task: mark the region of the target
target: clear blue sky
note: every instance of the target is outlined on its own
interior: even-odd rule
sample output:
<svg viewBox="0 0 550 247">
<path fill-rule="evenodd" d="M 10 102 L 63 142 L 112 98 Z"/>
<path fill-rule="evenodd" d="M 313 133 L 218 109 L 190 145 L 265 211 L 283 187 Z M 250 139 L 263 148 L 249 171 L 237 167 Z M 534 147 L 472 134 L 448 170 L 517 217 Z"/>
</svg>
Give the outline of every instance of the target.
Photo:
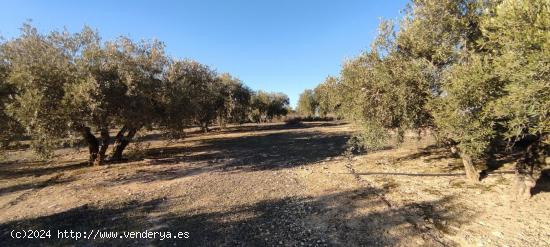
<svg viewBox="0 0 550 247">
<path fill-rule="evenodd" d="M 42 32 L 66 27 L 70 31 L 79 31 L 84 24 L 99 30 L 104 39 L 110 39 L 124 34 L 134 39 L 149 39 L 156 38 L 165 42 L 169 56 L 180 58 L 191 58 L 215 68 L 219 72 L 228 72 L 238 77 L 255 90 L 279 91 L 288 94 L 291 100 L 291 105 L 295 106 L 299 95 L 305 88 L 313 88 L 327 76 L 337 74 L 342 62 L 368 48 L 375 34 L 380 18 L 394 19 L 399 16 L 407 1 L 403 0 L 387 1 L 352 0 L 236 0 L 150 1 L 9 1 L 0 0 L 0 36 L 10 38 L 18 35 L 22 23 L 28 19 Z"/>
</svg>

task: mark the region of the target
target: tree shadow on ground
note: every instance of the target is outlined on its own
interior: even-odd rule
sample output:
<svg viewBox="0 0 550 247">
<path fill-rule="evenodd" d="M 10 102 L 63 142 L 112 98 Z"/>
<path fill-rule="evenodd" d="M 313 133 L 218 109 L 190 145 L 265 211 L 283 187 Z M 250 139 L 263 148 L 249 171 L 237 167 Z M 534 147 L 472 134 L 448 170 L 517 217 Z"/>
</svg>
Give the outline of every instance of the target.
<svg viewBox="0 0 550 247">
<path fill-rule="evenodd" d="M 458 155 L 452 153 L 448 148 L 442 147 L 436 144 L 432 144 L 420 149 L 416 152 L 402 156 L 392 161 L 396 164 L 403 162 L 412 161 L 416 160 L 421 159 L 425 162 L 437 162 L 441 161 L 445 159 L 452 159 L 453 161 L 448 163 L 445 167 L 441 167 L 440 170 L 445 173 L 450 174 L 455 174 L 459 173 L 463 171 L 463 165 L 459 159 Z"/>
<path fill-rule="evenodd" d="M 28 176 L 38 177 L 41 176 L 68 171 L 75 170 L 89 166 L 89 164 L 86 160 L 81 162 L 53 162 L 45 164 L 40 162 L 29 162 L 23 163 L 17 162 L 2 164 L 0 166 L 0 179 L 6 179 L 23 177 Z"/>
<path fill-rule="evenodd" d="M 397 176 L 401 176 L 420 177 L 456 177 L 463 176 L 466 174 L 464 173 L 409 173 L 389 172 L 364 172 L 362 173 L 357 173 L 355 174 L 363 176 L 374 175 L 380 175 Z"/>
<path fill-rule="evenodd" d="M 434 144 L 423 148 L 419 149 L 419 151 L 400 157 L 394 160 L 396 163 L 414 160 L 424 157 L 425 157 L 424 160 L 428 162 L 433 161 L 438 161 L 443 159 L 452 158 L 458 158 L 457 156 L 453 154 L 446 148 Z"/>
<path fill-rule="evenodd" d="M 11 186 L 5 187 L 0 188 L 0 196 L 21 191 L 28 190 L 38 190 L 50 186 L 62 184 L 71 182 L 75 179 L 68 177 L 62 179 L 63 173 L 60 173 L 42 181 L 38 181 L 34 180 L 30 182 L 26 183 L 22 183 Z M 13 205 L 17 200 L 13 202 L 7 205 Z M 26 195 L 24 194 L 19 197 Z"/>
<path fill-rule="evenodd" d="M 332 133 L 326 133 L 314 131 L 303 132 L 299 131 L 257 134 L 251 136 L 204 139 L 192 146 L 164 147 L 147 149 L 145 155 L 146 163 L 137 166 L 147 166 L 149 169 L 143 169 L 121 180 L 113 181 L 117 184 L 134 182 L 138 181 L 145 182 L 160 180 L 169 180 L 207 172 L 229 172 L 275 170 L 284 169 L 317 162 L 332 158 L 340 155 L 345 151 L 346 143 L 349 138 L 349 133 L 342 132 Z M 163 166 L 162 169 L 155 169 L 154 165 Z"/>
<path fill-rule="evenodd" d="M 224 128 L 214 127 L 209 133 L 204 133 L 199 130 L 194 131 L 189 131 L 186 138 L 194 136 L 209 136 L 230 133 L 240 133 L 264 131 L 281 130 L 308 129 L 318 127 L 327 127 L 340 126 L 346 124 L 343 122 L 310 122 L 299 125 L 288 125 L 284 123 L 262 124 L 259 125 L 255 124 L 249 124 L 232 126 Z M 0 178 L 7 178 L 11 176 L 21 176 L 38 174 L 38 176 L 50 174 L 49 170 L 55 170 L 58 166 L 61 170 L 74 168 L 78 168 L 87 164 L 86 162 L 68 163 L 59 164 L 52 162 L 46 162 L 48 165 L 53 164 L 53 166 L 44 167 L 40 167 L 40 169 L 21 169 L 17 171 L 9 172 L 22 167 L 29 167 L 34 168 L 45 163 L 44 161 L 26 161 L 22 160 L 10 161 L 0 161 Z M 160 140 L 169 140 L 169 138 L 165 135 L 157 131 L 153 131 L 135 139 L 132 143 L 137 142 Z M 87 147 L 83 141 L 82 145 L 70 146 L 73 148 Z M 28 150 L 29 146 L 20 146 L 20 150 Z"/>
<path fill-rule="evenodd" d="M 301 123 L 297 125 L 291 125 L 283 123 L 257 124 L 252 124 L 234 125 L 223 128 L 219 126 L 215 126 L 211 128 L 209 132 L 205 133 L 198 128 L 191 128 L 185 132 L 185 137 L 204 136 L 208 136 L 222 134 L 231 134 L 251 132 L 266 131 L 286 130 L 299 129 L 306 129 L 318 127 L 330 127 L 344 125 L 344 122 L 335 122 L 315 122 Z M 136 142 L 150 141 L 161 140 L 169 140 L 163 133 L 149 133 L 135 139 Z"/>
<path fill-rule="evenodd" d="M 116 246 L 124 243 L 128 244 L 137 243 L 142 240 L 114 239 L 104 239 L 97 236 L 91 236 L 90 233 L 100 231 L 138 231 L 143 230 L 145 221 L 144 218 L 147 212 L 154 210 L 162 202 L 162 198 L 145 202 L 131 201 L 121 205 L 111 205 L 104 207 L 86 205 L 71 209 L 67 211 L 31 219 L 17 220 L 0 225 L 0 241 L 5 246 L 62 246 L 75 245 Z M 12 237 L 13 230 L 20 231 L 29 229 L 44 230 L 49 231 L 50 237 L 44 239 L 38 238 L 29 239 Z M 66 229 L 69 233 L 73 230 L 73 239 L 61 236 L 58 232 L 64 232 Z M 74 232 L 79 232 L 81 239 L 75 240 Z M 82 239 L 88 237 L 92 239 Z M 41 236 L 46 237 L 43 233 Z"/>
<path fill-rule="evenodd" d="M 392 208 L 382 207 L 383 203 L 377 199 L 375 194 L 383 192 L 373 188 L 366 188 L 314 197 L 290 197 L 261 201 L 253 204 L 218 210 L 202 208 L 187 210 L 178 210 L 177 206 L 181 204 L 181 198 L 160 198 L 149 201 L 130 201 L 124 204 L 96 206 L 84 206 L 51 215 L 7 222 L 0 225 L 0 241 L 5 246 L 83 245 L 88 246 L 109 246 L 122 245 L 143 246 L 147 245 L 164 246 L 272 246 L 276 245 L 297 246 L 368 246 L 409 245 L 414 243 L 403 242 L 419 234 L 423 234 L 432 229 L 436 232 L 445 231 L 446 226 L 463 224 L 466 220 L 465 209 L 454 204 L 453 199 L 449 197 L 438 200 L 407 204 L 399 207 Z M 189 239 L 169 238 L 161 240 L 159 235 L 153 239 L 138 239 L 118 238 L 110 239 L 100 238 L 78 239 L 58 238 L 58 230 L 62 231 L 66 230 L 89 234 L 92 230 L 105 232 L 116 231 L 120 234 L 124 231 L 169 231 L 173 236 L 177 236 L 178 232 L 189 232 Z M 11 230 L 46 229 L 51 230 L 51 238 L 43 239 L 15 239 L 10 236 Z M 378 210 L 370 210 L 368 214 L 361 211 L 375 206 Z M 423 227 L 419 227 L 422 222 L 429 222 Z"/>
<path fill-rule="evenodd" d="M 446 148 L 434 144 L 421 149 L 417 152 L 403 156 L 392 161 L 395 163 L 404 162 L 422 158 L 422 160 L 426 162 L 439 161 L 445 159 L 454 159 L 454 161 L 449 163 L 446 167 L 440 168 L 444 173 L 423 174 L 407 173 L 387 173 L 387 175 L 418 176 L 461 176 L 465 175 L 463 165 L 458 155 L 451 152 Z M 505 165 L 504 164 L 512 162 L 518 159 L 518 153 L 511 154 L 498 154 L 494 159 L 489 162 L 482 160 L 478 160 L 475 162 L 480 169 L 481 167 L 480 178 L 482 180 L 492 174 L 511 174 L 515 171 L 496 171 Z M 363 175 L 376 175 L 375 173 L 371 173 Z"/>
<path fill-rule="evenodd" d="M 535 195 L 539 193 L 548 192 L 550 192 L 550 169 L 545 169 L 541 171 L 541 174 L 539 178 L 536 182 L 535 187 L 531 189 L 531 195 Z"/>
<path fill-rule="evenodd" d="M 284 132 L 234 138 L 213 139 L 204 141 L 202 145 L 191 147 L 189 151 L 193 153 L 199 153 L 204 154 L 211 151 L 211 155 L 193 155 L 182 158 L 186 161 L 197 161 L 207 159 L 228 160 L 224 165 L 224 170 L 232 170 L 236 169 L 247 170 L 273 170 L 286 168 L 304 164 L 317 162 L 327 158 L 341 155 L 344 151 L 346 142 L 349 136 L 343 133 L 334 134 L 330 134 L 319 132 Z"/>
<path fill-rule="evenodd" d="M 137 168 L 132 172 L 106 181 L 100 185 L 125 184 L 135 182 L 150 182 L 160 180 L 169 180 L 198 174 L 210 171 L 225 172 L 251 171 L 258 170 L 277 170 L 319 161 L 339 155 L 344 151 L 346 142 L 349 137 L 349 133 L 339 132 L 330 134 L 312 131 L 299 131 L 303 129 L 322 126 L 337 126 L 339 123 L 308 123 L 298 129 L 294 128 L 289 132 L 262 133 L 252 136 L 202 139 L 199 143 L 190 147 L 166 147 L 147 149 L 145 157 L 149 162 L 116 163 L 108 164 L 108 166 L 131 166 Z M 86 161 L 74 162 L 52 162 L 46 163 L 30 162 L 8 162 L 0 165 L 0 179 L 15 179 L 30 176 L 31 182 L 0 188 L 0 195 L 31 189 L 41 189 L 50 185 L 65 182 L 56 180 L 45 183 L 36 181 L 35 177 L 54 175 L 86 168 L 90 165 Z M 283 124 L 278 125 L 258 126 L 251 128 L 267 130 L 279 129 L 283 130 L 288 127 Z M 250 131 L 250 125 L 244 129 L 236 127 L 234 131 Z"/>
<path fill-rule="evenodd" d="M 514 153 L 496 154 L 494 158 L 485 162 L 486 168 L 481 171 L 480 174 L 480 180 L 482 180 L 486 178 L 489 174 L 496 173 L 493 171 L 495 171 L 503 167 L 505 164 L 513 162 L 519 159 L 521 155 L 520 151 Z M 506 171 L 502 173 L 514 173 L 514 171 Z"/>
</svg>

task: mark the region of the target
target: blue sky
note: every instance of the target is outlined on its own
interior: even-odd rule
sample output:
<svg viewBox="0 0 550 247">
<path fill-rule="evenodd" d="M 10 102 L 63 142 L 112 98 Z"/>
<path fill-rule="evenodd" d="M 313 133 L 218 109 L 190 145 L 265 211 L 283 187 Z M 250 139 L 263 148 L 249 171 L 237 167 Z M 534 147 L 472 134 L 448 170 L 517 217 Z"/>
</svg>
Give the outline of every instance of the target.
<svg viewBox="0 0 550 247">
<path fill-rule="evenodd" d="M 254 90 L 278 91 L 288 94 L 294 107 L 299 95 L 305 88 L 313 88 L 327 76 L 338 74 L 341 63 L 367 49 L 373 38 L 380 18 L 395 19 L 399 16 L 407 1 L 403 0 L 387 1 L 352 0 L 255 0 L 235 0 L 149 1 L 0 1 L 0 36 L 10 38 L 18 35 L 22 23 L 28 19 L 42 32 L 66 27 L 70 31 L 79 31 L 85 24 L 98 29 L 104 39 L 111 39 L 120 35 L 127 35 L 136 40 L 156 38 L 165 42 L 169 56 L 180 58 L 191 58 L 215 68 L 219 72 L 228 72 L 238 77 Z"/>
</svg>

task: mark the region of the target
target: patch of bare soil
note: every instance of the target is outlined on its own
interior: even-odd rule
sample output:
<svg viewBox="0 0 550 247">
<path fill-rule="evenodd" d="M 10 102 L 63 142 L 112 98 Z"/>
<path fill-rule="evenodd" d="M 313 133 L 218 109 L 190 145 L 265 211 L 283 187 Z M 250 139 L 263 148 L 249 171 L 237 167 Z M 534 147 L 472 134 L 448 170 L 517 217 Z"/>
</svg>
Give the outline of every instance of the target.
<svg viewBox="0 0 550 247">
<path fill-rule="evenodd" d="M 514 178 L 513 161 L 501 161 L 498 167 L 494 169 L 478 185 L 470 185 L 464 181 L 461 161 L 442 148 L 434 147 L 430 137 L 419 141 L 411 139 L 400 148 L 382 151 L 357 157 L 352 161 L 360 177 L 378 187 L 389 188 L 383 195 L 396 206 L 404 209 L 404 214 L 410 215 L 421 229 L 426 229 L 434 232 L 438 238 L 461 246 L 550 246 L 550 217 L 548 213 L 550 209 L 550 181 L 546 170 L 539 180 L 534 190 L 535 195 L 529 200 L 516 200 L 512 189 Z"/>
<path fill-rule="evenodd" d="M 132 158 L 127 162 L 90 168 L 84 161 L 84 151 L 59 150 L 56 162 L 32 162 L 21 158 L 26 156 L 24 152 L 14 153 L 8 161 L 0 163 L 0 242 L 2 246 L 65 245 L 103 246 L 124 245 L 182 246 L 443 246 L 548 246 L 550 218 L 547 214 L 550 204 L 548 185 L 542 182 L 537 186 L 538 193 L 527 202 L 514 201 L 509 194 L 513 174 L 508 173 L 510 163 L 494 171 L 478 186 L 470 186 L 463 182 L 459 160 L 436 148 L 431 148 L 432 140 L 412 141 L 398 148 L 348 158 L 344 155 L 345 144 L 353 129 L 349 125 L 332 122 L 317 122 L 294 126 L 280 124 L 240 126 L 203 135 L 195 134 L 176 142 L 167 142 L 154 132 L 142 136 L 130 153 Z M 57 239 L 57 230 L 89 231 L 152 231 L 189 232 L 189 239 Z M 51 229 L 51 239 L 12 239 L 9 232 L 15 229 Z"/>
</svg>

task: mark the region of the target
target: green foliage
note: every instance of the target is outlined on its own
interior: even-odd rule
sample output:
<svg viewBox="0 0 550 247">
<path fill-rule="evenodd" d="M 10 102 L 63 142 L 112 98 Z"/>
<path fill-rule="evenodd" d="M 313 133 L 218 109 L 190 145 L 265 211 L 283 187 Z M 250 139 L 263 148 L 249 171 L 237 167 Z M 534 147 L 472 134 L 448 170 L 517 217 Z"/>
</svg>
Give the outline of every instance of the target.
<svg viewBox="0 0 550 247">
<path fill-rule="evenodd" d="M 298 124 L 302 122 L 307 122 L 326 121 L 332 121 L 335 119 L 332 117 L 324 116 L 326 117 L 314 116 L 303 117 L 299 116 L 286 116 L 285 119 L 285 123 L 287 123 L 289 125 L 294 125 Z"/>
<path fill-rule="evenodd" d="M 6 111 L 6 105 L 10 104 L 13 100 L 16 92 L 16 88 L 11 85 L 7 83 L 7 78 L 9 74 L 9 66 L 6 59 L 2 54 L 3 47 L 0 47 L 0 141 L 0 151 L 4 148 L 8 146 L 10 142 L 16 139 L 22 135 L 24 131 L 23 127 L 12 117 Z"/>
<path fill-rule="evenodd" d="M 107 149 L 112 140 L 109 132 L 113 128 L 120 128 L 114 139 L 113 159 L 120 159 L 124 149 L 140 129 L 158 127 L 180 138 L 184 128 L 197 124 L 206 130 L 216 117 L 229 122 L 244 122 L 248 116 L 251 94 L 251 90 L 229 74 L 219 75 L 207 66 L 191 60 L 174 61 L 164 54 L 164 43 L 155 40 L 135 42 L 123 36 L 113 41 L 102 42 L 98 33 L 86 27 L 80 33 L 54 32 L 44 35 L 28 24 L 24 24 L 21 36 L 6 42 L 0 46 L 0 125 L 3 144 L 24 133 L 30 137 L 33 149 L 43 157 L 50 157 L 54 149 L 64 143 L 72 144 L 84 139 L 88 145 L 90 153 L 90 161 L 99 164 L 105 159 Z M 288 104 L 288 97 L 269 93 L 265 113 L 268 119 L 282 114 Z"/>
<path fill-rule="evenodd" d="M 550 4 L 549 0 L 497 1 L 457 0 L 412 0 L 397 28 L 392 21 L 381 21 L 378 35 L 368 50 L 344 63 L 338 77 L 329 77 L 313 90 L 305 90 L 300 96 L 297 111 L 304 116 L 324 116 L 331 114 L 353 121 L 361 129 L 351 142 L 358 149 L 377 149 L 385 146 L 394 135 L 400 142 L 406 130 L 432 129 L 447 142 L 458 146 L 466 166 L 473 168 L 472 159 L 499 151 L 496 144 L 504 140 L 512 144 L 530 136 L 549 144 L 550 122 Z M 0 48 L 0 135 L 4 144 L 25 132 L 31 138 L 34 149 L 46 156 L 60 143 L 76 141 L 81 134 L 93 146 L 94 140 L 100 144 L 99 152 L 109 144 L 108 129 L 121 126 L 121 132 L 130 140 L 139 128 L 159 126 L 171 132 L 180 132 L 186 127 L 199 124 L 205 131 L 216 118 L 222 123 L 265 122 L 289 113 L 289 98 L 281 93 L 253 92 L 238 79 L 228 74 L 218 74 L 207 66 L 191 60 L 170 60 L 164 53 L 164 45 L 157 41 L 135 43 L 126 37 L 102 43 L 98 33 L 86 27 L 80 33 L 54 32 L 44 35 L 25 23 L 21 36 L 3 43 Z M 116 140 L 122 143 L 124 138 L 117 135 Z M 101 134 L 98 139 L 93 135 L 89 131 Z"/>
<path fill-rule="evenodd" d="M 102 42 L 98 33 L 86 26 L 80 33 L 52 32 L 46 35 L 41 34 L 29 24 L 24 24 L 21 36 L 0 45 L 0 133 L 3 145 L 23 134 L 30 137 L 33 149 L 43 157 L 50 157 L 53 150 L 61 144 L 72 144 L 84 139 L 89 147 L 91 162 L 100 164 L 105 158 L 109 144 L 113 142 L 109 132 L 114 128 L 120 128 L 114 139 L 113 159 L 120 159 L 125 148 L 140 129 L 158 127 L 173 137 L 181 137 L 186 127 L 198 125 L 206 131 L 217 117 L 221 124 L 246 122 L 250 114 L 258 113 L 258 120 L 268 121 L 287 114 L 289 101 L 286 95 L 279 93 L 253 92 L 238 79 L 228 74 L 219 75 L 209 67 L 192 60 L 172 60 L 165 55 L 163 43 L 157 40 L 136 42 L 124 36 L 112 41 Z"/>
<path fill-rule="evenodd" d="M 339 85 L 338 78 L 330 76 L 325 79 L 325 81 L 317 86 L 314 90 L 314 94 L 317 101 L 318 107 L 317 111 L 318 111 L 320 116 L 325 116 L 328 114 L 338 114 L 338 109 L 340 105 L 340 94 L 337 93 L 337 89 Z"/>
<path fill-rule="evenodd" d="M 360 140 L 364 141 L 365 146 L 376 149 L 383 146 L 389 136 L 387 132 L 403 133 L 405 129 L 414 129 L 426 127 L 431 125 L 431 117 L 425 104 L 433 97 L 431 80 L 433 82 L 434 66 L 424 59 L 411 58 L 403 53 L 395 44 L 395 37 L 392 22 L 383 22 L 380 27 L 380 34 L 373 44 L 371 50 L 344 64 L 341 72 L 338 90 L 341 95 L 339 109 L 340 114 L 353 121 L 362 127 Z"/>
<path fill-rule="evenodd" d="M 282 93 L 270 93 L 268 96 L 268 100 L 266 116 L 269 121 L 273 120 L 274 118 L 279 117 L 286 116 L 288 113 L 290 108 L 289 103 L 290 102 L 289 98 L 286 94 Z"/>
<path fill-rule="evenodd" d="M 165 111 L 162 115 L 163 123 L 170 131 L 175 133 L 182 130 L 186 127 L 190 126 L 194 123 L 200 125 L 206 132 L 209 125 L 217 118 L 221 124 L 230 123 L 243 123 L 247 121 L 251 105 L 253 92 L 238 79 L 226 73 L 219 75 L 208 67 L 192 60 L 184 60 L 180 61 L 175 61 L 171 63 L 165 75 Z"/>
<path fill-rule="evenodd" d="M 68 113 L 77 112 L 69 107 L 64 90 L 71 84 L 78 80 L 78 71 L 73 54 L 76 53 L 74 43 L 78 43 L 79 39 L 69 39 L 58 33 L 53 33 L 47 36 L 39 34 L 36 29 L 27 24 L 22 27 L 22 35 L 18 38 L 4 44 L 3 55 L 5 60 L 9 62 L 10 68 L 7 78 L 7 84 L 15 90 L 13 98 L 6 106 L 6 111 L 8 115 L 24 126 L 27 133 L 33 136 L 32 146 L 40 154 L 45 157 L 49 156 L 51 149 L 58 144 L 61 139 L 69 135 L 68 131 L 71 125 L 70 118 Z"/>
<path fill-rule="evenodd" d="M 493 2 L 481 2 L 473 0 L 447 0 L 443 1 L 425 0 L 416 0 L 407 7 L 397 33 L 393 21 L 384 21 L 380 23 L 378 35 L 372 44 L 371 49 L 343 64 L 339 79 L 332 79 L 318 86 L 319 104 L 325 111 L 337 110 L 338 114 L 357 123 L 361 128 L 357 139 L 370 149 L 380 148 L 385 145 L 392 133 L 397 136 L 398 141 L 402 140 L 404 132 L 409 129 L 414 130 L 425 128 L 434 128 L 448 134 L 447 137 L 457 139 L 450 134 L 469 124 L 476 125 L 477 115 L 473 115 L 470 119 L 457 117 L 453 118 L 464 123 L 447 123 L 452 119 L 450 115 L 443 116 L 443 112 L 458 112 L 464 114 L 470 110 L 469 106 L 464 106 L 466 110 L 457 110 L 458 105 L 464 103 L 452 98 L 450 90 L 460 91 L 465 88 L 456 85 L 452 90 L 448 78 L 459 73 L 446 72 L 463 57 L 462 50 L 477 48 L 476 43 L 481 35 L 479 25 L 484 8 L 492 6 Z M 491 133 L 485 133 L 475 137 L 483 142 L 490 138 Z M 473 133 L 464 139 L 471 140 Z M 485 122 L 477 124 L 485 127 Z M 434 124 L 434 111 L 437 117 Z"/>
<path fill-rule="evenodd" d="M 494 1 L 462 0 L 413 0 L 409 6 L 405 9 L 405 14 L 400 26 L 400 30 L 398 34 L 394 45 L 403 53 L 408 57 L 425 59 L 438 68 L 442 68 L 455 62 L 458 58 L 461 49 L 472 46 L 480 35 L 479 27 L 478 29 L 480 17 L 486 8 L 490 8 Z"/>
<path fill-rule="evenodd" d="M 254 122 L 261 122 L 272 121 L 276 117 L 286 116 L 289 111 L 289 99 L 287 95 L 282 93 L 272 93 L 265 92 L 260 90 L 252 95 L 251 99 L 251 103 L 250 120 Z"/>
<path fill-rule="evenodd" d="M 47 35 L 40 35 L 36 29 L 27 24 L 23 27 L 21 37 L 5 43 L 5 56 L 10 65 L 10 71 L 7 81 L 17 90 L 14 99 L 7 107 L 9 114 L 25 127 L 27 134 L 31 137 L 34 149 L 41 155 L 47 157 L 58 144 L 65 142 L 73 142 L 82 134 L 87 134 L 87 128 L 101 133 L 100 145 L 103 151 L 99 151 L 102 160 L 109 143 L 109 129 L 117 125 L 138 129 L 157 121 L 160 110 L 159 95 L 162 85 L 161 76 L 167 62 L 163 44 L 157 41 L 136 43 L 127 38 L 122 37 L 112 42 L 101 43 L 99 35 L 89 28 L 84 28 L 80 33 L 52 32 Z"/>
<path fill-rule="evenodd" d="M 305 90 L 299 97 L 298 103 L 296 111 L 300 114 L 304 116 L 315 116 L 317 111 L 318 103 L 315 95 L 313 90 Z"/>
<path fill-rule="evenodd" d="M 217 77 L 216 73 L 207 66 L 191 60 L 184 60 L 182 61 L 177 61 L 173 64 L 168 77 L 170 82 L 180 88 L 170 92 L 171 94 L 178 93 L 174 96 L 177 100 L 182 102 L 176 102 L 179 106 L 175 107 L 188 108 L 180 110 L 188 111 L 193 120 L 196 124 L 200 125 L 206 132 L 210 123 L 217 117 L 219 112 L 224 107 L 223 84 Z M 181 114 L 174 114 L 180 117 L 189 116 L 186 111 Z"/>
<path fill-rule="evenodd" d="M 550 133 L 550 5 L 549 0 L 512 1 L 508 0 L 503 2 L 496 8 L 495 15 L 486 18 L 482 26 L 485 39 L 484 45 L 490 51 L 486 56 L 492 59 L 493 73 L 503 84 L 501 88 L 502 96 L 492 102 L 490 110 L 492 114 L 506 129 L 505 136 L 509 139 L 516 139 L 528 134 L 546 136 Z"/>
<path fill-rule="evenodd" d="M 482 36 L 477 43 L 483 49 L 464 49 L 461 60 L 449 68 L 444 85 L 445 95 L 433 102 L 437 126 L 446 137 L 457 141 L 464 152 L 479 156 L 486 153 L 494 139 L 502 135 L 510 141 L 519 140 L 527 135 L 547 136 L 550 131 L 548 118 L 550 106 L 549 62 L 550 34 L 548 27 L 550 23 L 549 1 L 504 1 L 482 20 L 480 27 Z"/>
<path fill-rule="evenodd" d="M 453 0 L 413 0 L 408 7 L 397 31 L 391 21 L 384 21 L 380 24 L 379 33 L 369 50 L 343 64 L 339 78 L 329 78 L 315 89 L 319 112 L 334 111 L 361 127 L 357 135 L 349 143 L 356 149 L 376 149 L 384 146 L 389 137 L 396 135 L 400 141 L 406 129 L 416 130 L 430 128 L 447 143 L 457 145 L 469 178 L 478 179 L 472 159 L 500 152 L 504 140 L 512 144 L 528 139 L 549 144 L 550 122 L 549 118 L 550 98 L 550 6 L 549 0 L 500 1 Z"/>
<path fill-rule="evenodd" d="M 372 151 L 381 149 L 385 147 L 390 136 L 389 132 L 382 126 L 378 122 L 366 120 L 362 122 L 356 122 L 360 128 L 357 134 L 349 141 L 348 146 L 352 148 L 357 151 L 362 150 L 368 150 Z"/>
<path fill-rule="evenodd" d="M 230 74 L 226 73 L 219 76 L 219 78 L 223 85 L 223 93 L 224 103 L 219 115 L 222 120 L 233 123 L 243 123 L 247 121 L 248 117 L 248 112 L 250 107 L 251 101 L 252 90 L 243 84 L 242 81 L 237 78 L 232 77 Z"/>
<path fill-rule="evenodd" d="M 195 111 L 192 107 L 192 94 L 190 84 L 195 80 L 202 80 L 202 66 L 197 62 L 186 60 L 181 61 L 172 61 L 169 65 L 164 75 L 164 91 L 162 100 L 164 105 L 164 109 L 161 120 L 161 126 L 165 128 L 172 135 L 176 137 L 181 137 L 185 128 L 192 125 L 195 119 L 194 114 Z"/>
<path fill-rule="evenodd" d="M 437 128 L 440 134 L 446 138 L 457 142 L 462 152 L 475 156 L 479 156 L 483 154 L 491 140 L 495 135 L 494 127 L 495 123 L 491 116 L 491 112 L 487 108 L 489 102 L 499 96 L 499 82 L 491 75 L 491 71 L 487 61 L 481 57 L 476 55 L 472 55 L 467 58 L 467 60 L 455 65 L 447 72 L 444 80 L 442 96 L 435 99 L 431 102 L 431 107 Z"/>
</svg>

